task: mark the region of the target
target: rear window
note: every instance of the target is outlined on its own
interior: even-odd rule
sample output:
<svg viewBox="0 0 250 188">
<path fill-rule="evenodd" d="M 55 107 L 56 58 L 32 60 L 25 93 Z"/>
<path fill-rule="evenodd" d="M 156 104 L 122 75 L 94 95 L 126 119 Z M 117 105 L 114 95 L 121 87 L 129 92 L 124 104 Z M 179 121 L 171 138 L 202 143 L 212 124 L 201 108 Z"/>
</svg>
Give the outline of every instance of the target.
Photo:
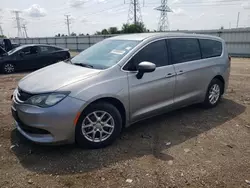
<svg viewBox="0 0 250 188">
<path fill-rule="evenodd" d="M 201 55 L 199 46 L 198 39 L 190 38 L 178 38 L 174 39 L 169 39 L 170 48 L 171 54 L 171 59 L 173 64 L 197 60 L 201 59 Z"/>
<path fill-rule="evenodd" d="M 200 43 L 201 50 L 202 54 L 202 58 L 207 58 L 221 56 L 222 52 L 222 43 L 218 41 L 206 39 L 199 39 Z"/>
</svg>

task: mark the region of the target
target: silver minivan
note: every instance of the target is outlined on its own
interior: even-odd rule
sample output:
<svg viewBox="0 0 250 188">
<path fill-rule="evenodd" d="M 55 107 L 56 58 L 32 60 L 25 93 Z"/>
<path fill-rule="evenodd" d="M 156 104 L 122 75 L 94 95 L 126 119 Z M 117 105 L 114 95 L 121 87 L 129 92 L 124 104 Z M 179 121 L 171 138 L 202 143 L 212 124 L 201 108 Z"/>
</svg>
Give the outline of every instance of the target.
<svg viewBox="0 0 250 188">
<path fill-rule="evenodd" d="M 12 114 L 15 120 L 18 131 L 27 138 L 38 143 L 75 142 L 84 147 L 95 148 L 105 147 L 113 142 L 119 135 L 124 128 L 140 120 L 154 116 L 172 110 L 196 103 L 201 103 L 208 108 L 215 107 L 227 88 L 230 71 L 230 59 L 224 41 L 217 37 L 193 34 L 171 33 L 146 33 L 138 34 L 122 35 L 106 39 L 92 46 L 73 58 L 44 68 L 30 74 L 23 78 L 19 83 L 13 94 Z"/>
</svg>

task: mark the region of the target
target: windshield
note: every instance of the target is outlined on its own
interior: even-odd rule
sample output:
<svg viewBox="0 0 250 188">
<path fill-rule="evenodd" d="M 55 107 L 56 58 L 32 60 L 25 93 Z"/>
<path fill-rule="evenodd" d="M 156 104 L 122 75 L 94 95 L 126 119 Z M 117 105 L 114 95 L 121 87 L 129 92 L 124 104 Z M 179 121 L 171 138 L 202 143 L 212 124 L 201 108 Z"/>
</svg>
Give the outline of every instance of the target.
<svg viewBox="0 0 250 188">
<path fill-rule="evenodd" d="M 20 47 L 17 47 L 7 52 L 8 54 L 9 55 L 10 55 L 18 51 L 24 47 L 22 46 L 18 46 Z"/>
<path fill-rule="evenodd" d="M 137 45 L 140 41 L 124 40 L 104 40 L 94 45 L 82 52 L 78 55 L 74 57 L 71 61 L 74 64 L 81 64 L 88 65 L 96 69 L 105 69 L 110 67 L 114 65 L 120 61 L 123 57 Z"/>
</svg>

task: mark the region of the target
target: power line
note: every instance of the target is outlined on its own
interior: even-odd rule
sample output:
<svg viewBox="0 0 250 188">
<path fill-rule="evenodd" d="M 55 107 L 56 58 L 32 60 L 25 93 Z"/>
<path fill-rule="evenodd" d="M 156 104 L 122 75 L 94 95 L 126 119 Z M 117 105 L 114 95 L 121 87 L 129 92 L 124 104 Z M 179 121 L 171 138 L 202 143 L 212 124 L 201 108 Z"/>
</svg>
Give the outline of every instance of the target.
<svg viewBox="0 0 250 188">
<path fill-rule="evenodd" d="M 184 2 L 180 2 L 174 3 L 171 5 L 176 5 L 191 4 L 208 4 L 212 3 L 216 4 L 223 3 L 223 4 L 232 3 L 247 2 L 249 1 L 247 0 L 230 0 L 224 1 L 226 0 L 221 0 L 219 1 L 202 2 L 198 1 Z M 153 1 L 155 2 L 149 2 L 146 4 L 158 4 L 158 1 Z"/>
<path fill-rule="evenodd" d="M 104 12 L 108 11 L 108 9 L 106 8 L 105 9 L 99 10 L 96 11 L 91 13 L 85 14 L 85 16 L 94 15 Z M 119 7 L 124 6 L 124 4 L 120 4 L 109 8 L 110 10 L 111 8 L 111 10 Z"/>
<path fill-rule="evenodd" d="M 128 15 L 128 21 L 126 22 L 131 23 L 133 21 L 134 24 L 137 24 L 138 22 L 142 22 L 141 8 L 139 2 L 139 0 L 130 0 Z"/>
</svg>

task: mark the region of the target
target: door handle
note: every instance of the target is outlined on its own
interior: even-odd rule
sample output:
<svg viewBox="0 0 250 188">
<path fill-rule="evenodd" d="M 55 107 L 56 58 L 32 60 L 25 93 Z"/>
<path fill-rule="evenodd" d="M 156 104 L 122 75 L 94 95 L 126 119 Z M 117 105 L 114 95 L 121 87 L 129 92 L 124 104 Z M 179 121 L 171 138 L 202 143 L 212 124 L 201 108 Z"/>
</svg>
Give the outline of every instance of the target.
<svg viewBox="0 0 250 188">
<path fill-rule="evenodd" d="M 172 73 L 168 73 L 166 77 L 167 78 L 169 78 L 174 76 L 176 75 Z"/>
<path fill-rule="evenodd" d="M 182 71 L 181 69 L 178 73 L 178 75 L 180 75 L 184 73 L 183 69 Z"/>
</svg>

